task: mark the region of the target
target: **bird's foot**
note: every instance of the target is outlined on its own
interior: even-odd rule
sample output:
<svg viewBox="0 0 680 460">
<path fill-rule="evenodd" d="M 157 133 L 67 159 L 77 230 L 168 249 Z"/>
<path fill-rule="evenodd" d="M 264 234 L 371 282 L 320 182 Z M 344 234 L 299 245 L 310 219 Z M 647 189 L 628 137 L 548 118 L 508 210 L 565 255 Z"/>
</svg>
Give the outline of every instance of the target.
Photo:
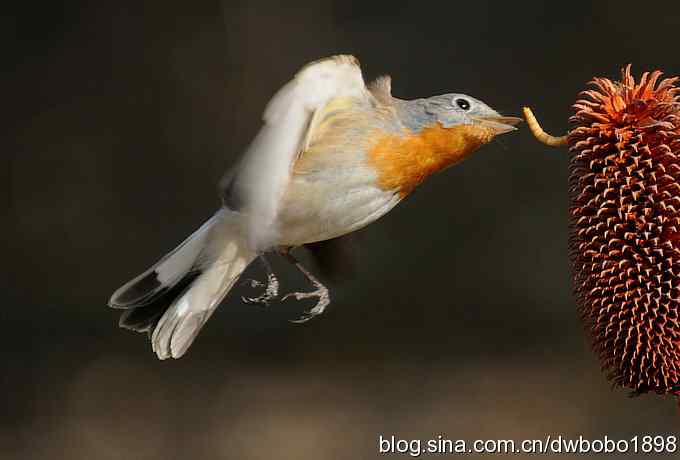
<svg viewBox="0 0 680 460">
<path fill-rule="evenodd" d="M 295 320 L 290 321 L 294 323 L 303 323 L 323 313 L 328 305 L 330 304 L 330 299 L 329 290 L 322 284 L 315 280 L 312 282 L 316 290 L 309 292 L 293 292 L 285 295 L 282 299 L 283 302 L 290 297 L 294 297 L 296 300 L 300 300 L 310 298 L 318 298 L 316 305 L 311 309 L 303 313 L 301 317 Z"/>
<path fill-rule="evenodd" d="M 247 280 L 243 284 L 249 284 L 251 288 L 265 287 L 264 292 L 258 296 L 252 297 L 242 296 L 242 301 L 247 304 L 254 304 L 268 306 L 270 302 L 278 297 L 279 286 L 279 282 L 274 273 L 268 273 L 267 278 L 267 285 L 261 282 L 253 279 Z"/>
</svg>

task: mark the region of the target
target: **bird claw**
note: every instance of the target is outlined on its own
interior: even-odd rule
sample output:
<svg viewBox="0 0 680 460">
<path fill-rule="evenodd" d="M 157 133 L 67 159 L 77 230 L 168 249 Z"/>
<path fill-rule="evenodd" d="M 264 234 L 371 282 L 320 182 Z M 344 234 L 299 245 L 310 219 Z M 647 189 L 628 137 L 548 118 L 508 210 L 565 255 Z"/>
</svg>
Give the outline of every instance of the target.
<svg viewBox="0 0 680 460">
<path fill-rule="evenodd" d="M 278 297 L 279 281 L 273 273 L 269 273 L 267 276 L 267 285 L 261 282 L 253 279 L 247 280 L 242 284 L 250 284 L 250 287 L 255 288 L 265 286 L 264 292 L 260 296 L 252 297 L 242 296 L 242 301 L 247 304 L 254 304 L 268 306 L 270 301 Z"/>
<path fill-rule="evenodd" d="M 255 288 L 264 286 L 264 283 L 254 279 L 246 279 L 241 283 L 242 287 L 247 285 L 252 288 Z"/>
<path fill-rule="evenodd" d="M 289 320 L 293 323 L 303 323 L 323 313 L 328 305 L 330 304 L 330 298 L 328 289 L 319 283 L 320 284 L 315 284 L 316 290 L 309 292 L 293 292 L 285 295 L 282 299 L 282 302 L 293 296 L 296 300 L 300 300 L 308 298 L 318 298 L 317 304 L 312 309 L 305 311 L 301 317 L 295 320 Z"/>
</svg>

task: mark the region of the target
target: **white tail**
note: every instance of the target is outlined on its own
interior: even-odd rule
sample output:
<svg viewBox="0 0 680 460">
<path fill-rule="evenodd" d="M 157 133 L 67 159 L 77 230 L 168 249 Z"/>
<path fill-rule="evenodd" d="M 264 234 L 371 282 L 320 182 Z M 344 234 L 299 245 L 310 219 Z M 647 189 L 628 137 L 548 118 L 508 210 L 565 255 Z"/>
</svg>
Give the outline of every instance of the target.
<svg viewBox="0 0 680 460">
<path fill-rule="evenodd" d="M 205 323 L 256 255 L 248 246 L 240 215 L 227 210 L 221 210 L 185 241 L 151 268 L 116 291 L 109 302 L 110 307 L 127 309 L 120 318 L 120 326 L 139 331 L 147 331 L 150 335 L 153 349 L 160 359 L 181 357 L 187 350 Z"/>
</svg>

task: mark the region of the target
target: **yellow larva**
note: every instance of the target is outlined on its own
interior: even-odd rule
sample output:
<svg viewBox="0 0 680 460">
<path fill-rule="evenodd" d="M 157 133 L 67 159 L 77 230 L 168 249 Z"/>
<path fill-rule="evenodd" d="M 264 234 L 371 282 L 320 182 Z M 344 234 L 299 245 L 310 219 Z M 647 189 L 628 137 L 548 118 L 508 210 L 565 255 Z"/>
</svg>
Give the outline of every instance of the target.
<svg viewBox="0 0 680 460">
<path fill-rule="evenodd" d="M 547 145 L 557 147 L 567 145 L 567 136 L 556 137 L 548 134 L 543 130 L 529 107 L 523 107 L 523 112 L 529 129 L 536 139 Z"/>
</svg>

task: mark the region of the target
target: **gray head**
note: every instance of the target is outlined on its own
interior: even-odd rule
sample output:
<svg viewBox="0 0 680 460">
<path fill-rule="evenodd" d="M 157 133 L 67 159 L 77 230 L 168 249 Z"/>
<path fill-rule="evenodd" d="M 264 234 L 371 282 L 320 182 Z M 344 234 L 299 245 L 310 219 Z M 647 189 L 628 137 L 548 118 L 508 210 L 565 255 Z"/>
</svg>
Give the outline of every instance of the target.
<svg viewBox="0 0 680 460">
<path fill-rule="evenodd" d="M 464 94 L 450 93 L 427 98 L 408 101 L 403 101 L 402 112 L 407 123 L 413 129 L 418 131 L 425 127 L 438 123 L 447 128 L 457 125 L 481 125 L 491 128 L 499 134 L 514 130 L 514 126 L 522 120 L 515 117 L 504 117 L 481 101 Z"/>
</svg>

